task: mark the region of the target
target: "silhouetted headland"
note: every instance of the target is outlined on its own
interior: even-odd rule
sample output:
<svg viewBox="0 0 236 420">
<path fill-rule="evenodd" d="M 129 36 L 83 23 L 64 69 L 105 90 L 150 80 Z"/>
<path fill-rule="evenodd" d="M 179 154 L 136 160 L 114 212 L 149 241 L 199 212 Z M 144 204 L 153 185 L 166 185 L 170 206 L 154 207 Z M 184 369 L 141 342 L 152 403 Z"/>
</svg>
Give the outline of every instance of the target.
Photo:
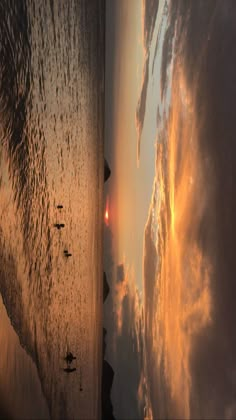
<svg viewBox="0 0 236 420">
<path fill-rule="evenodd" d="M 110 289 L 109 285 L 107 281 L 106 273 L 104 271 L 103 276 L 103 301 L 104 303 L 110 291 Z"/>
<path fill-rule="evenodd" d="M 103 330 L 103 359 L 105 358 L 106 346 L 106 337 L 107 331 L 104 327 Z"/>
<path fill-rule="evenodd" d="M 114 373 L 113 369 L 110 365 L 105 359 L 106 347 L 106 340 L 107 330 L 103 327 L 103 354 L 102 377 L 102 420 L 115 420 L 113 413 L 113 408 L 111 400 L 111 390 L 113 382 L 114 377 Z M 104 271 L 103 276 L 103 302 L 105 301 L 109 293 L 110 289 L 109 285 L 107 281 L 106 273 Z"/>
<path fill-rule="evenodd" d="M 104 160 L 104 182 L 106 182 L 110 176 L 111 175 L 111 171 L 107 162 L 105 158 Z"/>
<path fill-rule="evenodd" d="M 113 415 L 113 407 L 111 401 L 111 390 L 113 382 L 114 377 L 114 373 L 113 369 L 109 363 L 105 360 L 103 360 L 102 377 L 102 420 L 115 420 L 114 416 Z"/>
</svg>

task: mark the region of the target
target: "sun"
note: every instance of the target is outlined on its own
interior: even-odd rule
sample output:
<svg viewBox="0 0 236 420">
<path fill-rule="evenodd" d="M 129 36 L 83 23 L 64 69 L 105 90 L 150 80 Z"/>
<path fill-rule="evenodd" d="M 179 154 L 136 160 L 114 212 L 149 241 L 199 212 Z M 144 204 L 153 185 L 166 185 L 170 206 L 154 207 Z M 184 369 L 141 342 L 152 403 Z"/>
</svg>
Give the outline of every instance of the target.
<svg viewBox="0 0 236 420">
<path fill-rule="evenodd" d="M 109 204 L 108 199 L 107 197 L 105 211 L 104 216 L 104 220 L 106 225 L 108 226 L 109 222 Z"/>
</svg>

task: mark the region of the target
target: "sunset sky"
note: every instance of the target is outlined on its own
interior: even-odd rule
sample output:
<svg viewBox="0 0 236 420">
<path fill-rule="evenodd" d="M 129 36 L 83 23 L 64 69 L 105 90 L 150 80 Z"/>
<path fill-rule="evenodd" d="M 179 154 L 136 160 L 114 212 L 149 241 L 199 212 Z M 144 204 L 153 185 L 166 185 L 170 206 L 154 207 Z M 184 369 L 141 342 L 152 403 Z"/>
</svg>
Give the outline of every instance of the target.
<svg viewBox="0 0 236 420">
<path fill-rule="evenodd" d="M 158 88 L 157 83 L 158 77 L 153 79 L 148 91 L 148 114 L 145 123 L 142 136 L 146 146 L 142 148 L 139 163 L 137 157 L 137 141 L 138 137 L 136 123 L 136 110 L 143 78 L 143 68 L 146 53 L 143 41 L 143 19 L 142 0 L 122 0 L 118 2 L 112 1 L 107 2 L 106 87 L 106 131 L 105 154 L 112 169 L 112 175 L 106 192 L 109 196 L 110 210 L 110 223 L 116 239 L 114 244 L 118 259 L 122 262 L 125 257 L 129 265 L 134 267 L 137 283 L 141 288 L 142 256 L 142 246 L 144 227 L 146 222 L 151 195 L 155 169 L 156 111 L 156 99 L 152 94 L 152 89 Z"/>
<path fill-rule="evenodd" d="M 236 0 L 0 0 L 0 350 L 0 417 L 24 418 L 85 419 L 114 418 L 118 420 L 198 419 L 236 420 L 236 259 L 235 255 L 236 173 Z"/>
<path fill-rule="evenodd" d="M 233 309 L 235 296 L 234 219 L 235 199 L 234 176 L 235 128 L 234 105 L 236 60 L 234 51 L 236 6 L 234 2 L 165 2 L 144 1 L 111 1 L 107 3 L 106 121 L 105 151 L 112 173 L 104 194 L 109 197 L 110 221 L 105 230 L 105 266 L 112 289 L 112 296 L 105 306 L 105 324 L 109 331 L 107 357 L 114 366 L 115 378 L 112 392 L 115 415 L 119 418 L 145 417 L 150 418 L 236 418 L 235 389 L 235 317 Z"/>
<path fill-rule="evenodd" d="M 117 323 L 112 327 L 116 330 L 112 346 L 110 342 L 110 357 L 117 370 L 113 388 L 114 398 L 120 399 L 116 406 L 117 414 L 124 416 L 127 411 L 132 415 L 140 415 L 137 401 L 130 404 L 125 399 L 125 392 L 135 394 L 139 385 L 132 375 L 128 381 L 129 390 L 124 391 L 120 390 L 123 380 L 119 374 L 125 368 L 115 355 L 117 350 L 115 343 L 117 333 L 123 340 L 121 346 L 124 353 L 134 345 L 130 336 L 130 331 L 136 328 L 136 323 L 140 314 L 137 305 L 142 296 L 143 286 L 142 282 L 143 258 L 143 240 L 152 194 L 153 183 L 155 175 L 156 111 L 158 96 L 152 96 L 153 89 L 159 91 L 158 81 L 160 70 L 160 61 L 155 63 L 155 71 L 147 90 L 148 112 L 143 127 L 142 139 L 145 145 L 141 147 L 139 157 L 137 152 L 138 148 L 139 133 L 136 112 L 145 73 L 145 63 L 147 59 L 147 50 L 145 44 L 144 10 L 142 0 L 107 1 L 106 30 L 106 105 L 105 154 L 112 171 L 111 176 L 105 187 L 105 195 L 109 205 L 109 228 L 112 234 L 112 255 L 115 266 L 122 265 L 125 279 L 117 288 L 115 285 L 119 270 L 113 269 L 113 277 L 109 279 L 113 286 L 114 300 L 117 313 Z M 129 284 L 130 290 L 129 314 L 124 320 L 123 306 L 127 292 L 125 287 Z M 120 329 L 126 322 L 128 326 L 128 331 L 121 333 Z M 154 56 L 155 42 L 150 48 L 150 57 Z M 160 12 L 155 29 L 156 36 L 160 23 Z M 137 367 L 137 377 L 141 366 Z M 110 269 L 109 265 L 105 269 Z M 117 397 L 120 392 L 121 396 Z"/>
</svg>

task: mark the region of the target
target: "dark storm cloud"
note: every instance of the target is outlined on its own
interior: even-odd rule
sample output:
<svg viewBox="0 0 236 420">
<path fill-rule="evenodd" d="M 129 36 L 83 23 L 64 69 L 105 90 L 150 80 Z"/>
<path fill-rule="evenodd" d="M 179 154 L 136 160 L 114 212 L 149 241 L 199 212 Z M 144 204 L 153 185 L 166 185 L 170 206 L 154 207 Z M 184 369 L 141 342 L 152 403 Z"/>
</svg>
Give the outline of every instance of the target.
<svg viewBox="0 0 236 420">
<path fill-rule="evenodd" d="M 235 383 L 236 359 L 236 337 L 235 332 L 236 316 L 234 308 L 236 296 L 236 285 L 235 281 L 236 269 L 235 247 L 236 229 L 235 217 L 236 205 L 236 190 L 235 186 L 236 172 L 235 111 L 236 83 L 236 31 L 235 27 L 236 15 L 236 5 L 234 1 L 222 2 L 192 2 L 187 15 L 183 14 L 183 20 L 188 19 L 188 31 L 186 35 L 184 46 L 187 74 L 189 81 L 197 88 L 196 101 L 200 122 L 199 139 L 203 157 L 209 157 L 214 179 L 214 195 L 211 211 L 207 214 L 199 232 L 199 242 L 205 252 L 213 262 L 212 287 L 213 293 L 214 323 L 211 329 L 202 334 L 201 339 L 196 340 L 192 361 L 193 383 L 193 389 L 199 397 L 201 408 L 200 415 L 222 418 L 229 414 L 231 418 L 235 418 L 236 413 L 234 404 L 236 400 Z M 206 232 L 210 229 L 214 230 L 214 241 L 209 244 Z M 195 80 L 194 70 L 196 66 L 201 69 L 199 79 Z M 197 410 L 198 402 L 193 398 L 193 412 Z M 202 56 L 198 55 L 198 50 L 202 51 Z"/>
<path fill-rule="evenodd" d="M 150 47 L 153 35 L 159 4 L 159 0 L 143 0 L 143 41 L 145 53 L 145 60 L 143 66 L 143 77 L 140 95 L 136 111 L 136 125 L 138 138 L 137 139 L 137 158 L 139 161 L 140 155 L 140 148 L 142 131 L 145 117 L 147 92 L 149 76 L 149 65 Z"/>
<path fill-rule="evenodd" d="M 204 329 L 197 335 L 192 344 L 191 371 L 192 388 L 191 395 L 191 414 L 193 418 L 236 418 L 236 393 L 235 389 L 236 377 L 236 336 L 235 332 L 236 318 L 235 306 L 236 294 L 236 266 L 235 249 L 236 227 L 235 219 L 236 211 L 236 189 L 235 185 L 236 173 L 235 101 L 236 95 L 236 1 L 223 2 L 217 1 L 192 1 L 171 2 L 170 25 L 164 43 L 162 69 L 162 93 L 166 87 L 166 73 L 170 58 L 172 41 L 175 33 L 175 51 L 181 57 L 188 85 L 193 93 L 195 109 L 197 113 L 198 139 L 204 172 L 210 176 L 205 182 L 212 200 L 203 215 L 197 234 L 199 247 L 212 264 L 211 282 L 212 304 L 212 324 Z M 148 226 L 146 232 L 146 259 L 144 270 L 146 301 L 149 305 L 146 323 L 147 329 L 152 315 L 152 306 L 153 272 L 156 259 L 155 251 L 151 258 L 152 248 Z M 152 344 L 148 335 L 146 339 L 150 351 Z M 153 380 L 150 361 L 148 370 L 152 382 Z M 150 264 L 154 264 L 151 272 L 146 274 Z M 158 404 L 151 395 L 155 410 Z M 155 385 L 151 383 L 151 388 L 155 389 Z"/>
</svg>

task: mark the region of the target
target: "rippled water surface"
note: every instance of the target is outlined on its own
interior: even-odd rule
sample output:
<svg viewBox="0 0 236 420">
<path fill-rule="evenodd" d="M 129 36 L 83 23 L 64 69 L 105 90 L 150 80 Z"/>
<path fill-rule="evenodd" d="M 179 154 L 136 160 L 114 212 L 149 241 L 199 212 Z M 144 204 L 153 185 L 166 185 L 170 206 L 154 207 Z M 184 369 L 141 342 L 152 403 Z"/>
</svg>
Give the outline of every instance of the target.
<svg viewBox="0 0 236 420">
<path fill-rule="evenodd" d="M 101 254 L 103 163 L 103 103 L 104 1 L 100 1 L 8 0 L 0 3 L 0 229 L 0 290 L 11 322 L 20 339 L 21 344 L 36 363 L 43 392 L 46 398 L 50 414 L 55 418 L 97 418 L 99 409 L 101 342 Z M 70 375 L 63 372 L 64 363 L 63 358 L 68 349 L 76 354 L 76 372 Z M 66 226 L 60 230 L 54 227 L 54 223 L 62 223 Z M 73 255 L 69 258 L 64 257 L 64 248 Z M 21 378 L 16 375 L 15 380 L 20 382 Z M 58 204 L 64 205 L 62 209 L 57 208 Z"/>
</svg>

